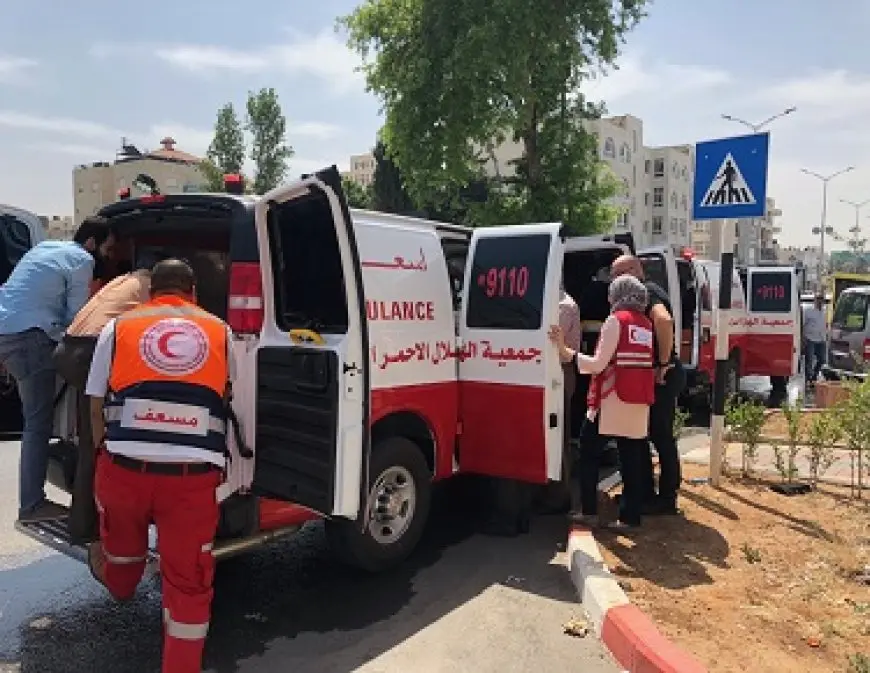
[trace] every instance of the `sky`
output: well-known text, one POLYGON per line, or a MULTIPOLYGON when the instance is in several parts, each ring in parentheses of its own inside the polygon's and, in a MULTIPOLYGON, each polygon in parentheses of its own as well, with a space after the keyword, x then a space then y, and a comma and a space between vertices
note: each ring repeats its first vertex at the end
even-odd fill
MULTIPOLYGON (((48 215, 72 214, 72 167, 78 164, 112 159, 124 136, 140 148, 155 149, 166 134, 176 138, 178 148, 202 156, 209 143, 217 109, 229 100, 242 110, 248 90, 275 86, 288 121, 287 141, 296 150, 289 169, 291 176, 333 164, 346 169, 350 155, 369 151, 381 123, 378 101, 366 91, 357 56, 345 48, 343 36, 335 31, 335 18, 353 10, 355 0, 320 0, 312 5, 281 0, 249 0, 243 4, 224 0, 154 0, 129 12, 107 0, 43 0, 37 3, 4 2, 0 24, 0 201, 48 215)), ((801 172, 802 167, 825 176, 854 165, 855 169, 829 182, 828 223, 844 236, 855 221, 855 208, 841 202, 870 200, 870 63, 865 42, 870 31, 870 0, 829 0, 823 3, 780 0, 733 0, 725 5, 695 0, 660 0, 649 5, 648 16, 627 38, 617 69, 586 87, 588 97, 606 102, 609 114, 631 114, 643 119, 647 145, 684 144, 744 133, 748 129, 720 117, 726 113, 755 124, 793 105, 798 111, 772 123, 768 193, 782 210, 780 244, 806 246, 818 242, 811 230, 821 222, 822 182, 801 172)), ((870 202, 859 213, 865 233, 870 227, 870 202)))

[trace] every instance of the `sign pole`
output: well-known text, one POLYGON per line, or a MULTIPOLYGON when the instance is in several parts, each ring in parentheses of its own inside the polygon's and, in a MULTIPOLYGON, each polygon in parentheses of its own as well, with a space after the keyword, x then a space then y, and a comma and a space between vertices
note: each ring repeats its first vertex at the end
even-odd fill
POLYGON ((714 353, 715 357, 715 372, 713 386, 710 456, 709 462, 710 470, 709 476, 711 484, 718 486, 721 480, 724 453, 725 408, 726 402, 726 384, 729 373, 730 309, 731 308, 734 265, 735 223, 724 220, 720 222, 720 241, 721 251, 718 310, 714 328, 716 337, 714 353))

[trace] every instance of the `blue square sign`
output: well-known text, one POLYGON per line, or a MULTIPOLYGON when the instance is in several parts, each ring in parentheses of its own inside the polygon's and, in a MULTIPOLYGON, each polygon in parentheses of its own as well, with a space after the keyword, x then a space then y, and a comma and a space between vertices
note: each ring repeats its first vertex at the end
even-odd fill
POLYGON ((696 143, 695 149, 694 194, 692 220, 730 219, 764 217, 765 212, 769 148, 769 132, 696 143))

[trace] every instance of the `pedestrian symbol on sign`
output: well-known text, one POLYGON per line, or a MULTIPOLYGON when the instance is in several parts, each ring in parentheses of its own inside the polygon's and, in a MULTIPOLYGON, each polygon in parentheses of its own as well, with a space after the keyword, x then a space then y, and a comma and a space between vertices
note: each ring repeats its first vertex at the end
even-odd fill
POLYGON ((728 152, 706 192, 700 206, 707 207, 737 204, 744 205, 751 205, 757 202, 748 184, 742 174, 732 155, 728 152))

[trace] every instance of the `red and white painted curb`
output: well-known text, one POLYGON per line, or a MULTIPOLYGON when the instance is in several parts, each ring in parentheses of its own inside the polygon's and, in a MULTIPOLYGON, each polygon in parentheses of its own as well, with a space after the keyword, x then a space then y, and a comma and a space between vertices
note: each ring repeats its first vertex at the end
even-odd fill
POLYGON ((590 530, 575 526, 570 530, 567 548, 569 569, 573 582, 595 632, 617 661, 629 673, 708 673, 708 669, 696 659, 666 639, 651 620, 632 604, 616 579, 606 567, 598 545, 590 530))

